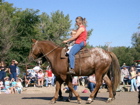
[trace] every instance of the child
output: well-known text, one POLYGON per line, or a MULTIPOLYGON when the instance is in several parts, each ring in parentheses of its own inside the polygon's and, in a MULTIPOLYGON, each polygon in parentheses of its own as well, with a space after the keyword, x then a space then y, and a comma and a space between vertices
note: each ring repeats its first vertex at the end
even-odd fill
MULTIPOLYGON (((74 40, 68 43, 68 49, 67 53, 68 55, 75 42, 74 40)), ((72 30, 71 35, 72 38, 76 33, 76 30, 72 30)))
POLYGON ((10 91, 15 93, 16 91, 16 85, 17 83, 13 77, 11 80, 11 88, 12 90, 10 91))
POLYGON ((11 82, 10 80, 9 82, 9 77, 6 77, 4 78, 5 82, 5 87, 7 95, 8 94, 13 92, 10 90, 12 90, 10 86, 11 82))
POLYGON ((21 94, 23 86, 22 85, 22 79, 20 78, 17 79, 16 89, 19 94, 21 94))

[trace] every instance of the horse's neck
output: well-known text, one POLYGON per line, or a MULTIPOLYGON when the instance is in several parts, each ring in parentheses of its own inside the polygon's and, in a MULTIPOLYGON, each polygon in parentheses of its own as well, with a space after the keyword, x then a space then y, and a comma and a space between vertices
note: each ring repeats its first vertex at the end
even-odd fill
POLYGON ((55 57, 57 54, 58 56, 62 48, 60 48, 60 47, 53 44, 47 44, 42 47, 41 48, 42 51, 41 51, 43 55, 44 55, 47 60, 49 60, 50 63, 54 62, 55 58, 56 59, 55 57))

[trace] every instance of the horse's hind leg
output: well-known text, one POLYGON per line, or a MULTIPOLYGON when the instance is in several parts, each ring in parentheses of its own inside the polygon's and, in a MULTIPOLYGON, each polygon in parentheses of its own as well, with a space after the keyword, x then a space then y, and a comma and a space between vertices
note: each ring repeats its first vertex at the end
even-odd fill
POLYGON ((112 83, 108 76, 106 74, 103 78, 108 87, 109 94, 109 98, 108 98, 107 102, 111 102, 114 98, 113 92, 112 83))
POLYGON ((102 76, 100 72, 99 72, 95 74, 96 80, 96 85, 94 91, 93 90, 89 97, 86 103, 89 104, 93 101, 93 99, 98 91, 102 83, 102 76))

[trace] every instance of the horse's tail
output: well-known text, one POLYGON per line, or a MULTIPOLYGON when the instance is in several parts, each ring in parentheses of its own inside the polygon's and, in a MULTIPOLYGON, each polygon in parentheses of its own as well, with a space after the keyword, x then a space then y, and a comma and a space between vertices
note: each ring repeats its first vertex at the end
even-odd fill
POLYGON ((119 62, 116 56, 113 52, 109 52, 110 55, 112 59, 112 61, 110 69, 111 78, 113 87, 113 91, 117 91, 116 90, 120 83, 120 72, 121 74, 119 62))

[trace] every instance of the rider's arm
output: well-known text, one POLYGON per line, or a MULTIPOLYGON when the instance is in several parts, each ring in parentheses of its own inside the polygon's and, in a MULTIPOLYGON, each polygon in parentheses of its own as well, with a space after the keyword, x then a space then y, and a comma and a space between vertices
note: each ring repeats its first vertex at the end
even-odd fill
POLYGON ((83 26, 82 28, 81 26, 77 31, 75 35, 69 39, 64 41, 63 42, 63 43, 67 43, 67 42, 75 40, 84 30, 83 26))

